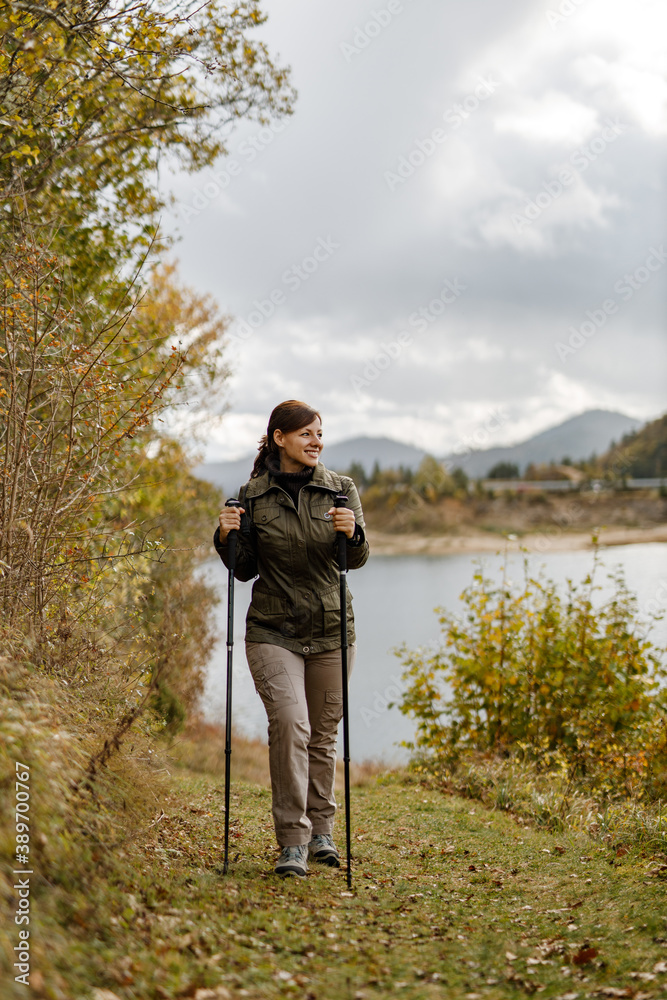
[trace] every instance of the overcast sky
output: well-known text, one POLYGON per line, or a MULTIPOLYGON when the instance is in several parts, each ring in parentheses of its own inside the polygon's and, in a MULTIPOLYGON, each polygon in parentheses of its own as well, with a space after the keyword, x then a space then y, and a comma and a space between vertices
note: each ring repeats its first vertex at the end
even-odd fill
POLYGON ((205 458, 219 461, 253 452, 273 406, 285 398, 304 399, 323 413, 325 444, 361 434, 386 435, 443 455, 478 427, 489 426, 488 445, 512 443, 589 408, 610 408, 647 420, 664 411, 667 362, 665 328, 667 277, 664 178, 667 119, 667 5, 659 0, 339 0, 263 0, 269 18, 260 35, 291 69, 299 94, 293 116, 269 130, 246 124, 229 139, 229 156, 203 175, 160 178, 179 202, 164 225, 181 236, 175 250, 185 282, 214 295, 223 311, 233 316, 227 415, 210 432, 205 458))

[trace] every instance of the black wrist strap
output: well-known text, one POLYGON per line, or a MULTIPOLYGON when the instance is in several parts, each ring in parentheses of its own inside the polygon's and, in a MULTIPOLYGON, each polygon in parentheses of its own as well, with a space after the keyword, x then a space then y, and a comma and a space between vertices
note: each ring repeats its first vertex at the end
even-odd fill
POLYGON ((365 537, 363 530, 359 524, 355 522, 355 528, 354 533, 352 537, 347 539, 347 544, 351 546, 357 546, 362 545, 365 537))

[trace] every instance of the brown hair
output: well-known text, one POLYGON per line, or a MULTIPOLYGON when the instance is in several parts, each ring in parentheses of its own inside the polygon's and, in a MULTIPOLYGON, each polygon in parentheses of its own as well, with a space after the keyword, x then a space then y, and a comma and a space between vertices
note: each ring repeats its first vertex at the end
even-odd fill
POLYGON ((321 420, 321 414, 302 401, 294 400, 287 400, 276 406, 270 416, 266 434, 259 441, 259 450, 254 463, 250 478, 258 478, 266 469, 266 459, 270 453, 279 459, 279 450, 274 440, 274 432, 279 429, 284 433, 290 433, 308 425, 317 417, 321 420))

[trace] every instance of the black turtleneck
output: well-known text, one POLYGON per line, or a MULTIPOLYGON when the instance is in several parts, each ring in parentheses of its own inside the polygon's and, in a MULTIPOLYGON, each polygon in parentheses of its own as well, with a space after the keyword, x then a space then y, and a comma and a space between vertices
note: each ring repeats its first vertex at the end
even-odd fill
POLYGON ((292 473, 281 471, 279 460, 269 453, 265 462, 266 467, 282 488, 286 490, 291 497, 296 507, 298 503, 298 494, 303 485, 311 480, 314 471, 314 467, 308 467, 299 472, 292 473))

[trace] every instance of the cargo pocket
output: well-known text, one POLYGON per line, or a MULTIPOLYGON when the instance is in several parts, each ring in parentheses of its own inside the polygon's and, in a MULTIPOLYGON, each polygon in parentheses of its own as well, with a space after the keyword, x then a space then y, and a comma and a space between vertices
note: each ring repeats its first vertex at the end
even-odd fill
POLYGON ((256 689, 267 709, 284 707, 295 703, 297 699, 292 680, 282 664, 265 664, 258 667, 252 674, 256 689))
POLYGON ((342 691, 338 689, 325 691, 325 702, 320 719, 320 728, 325 728, 328 726, 336 726, 341 720, 343 713, 343 696, 342 691))

